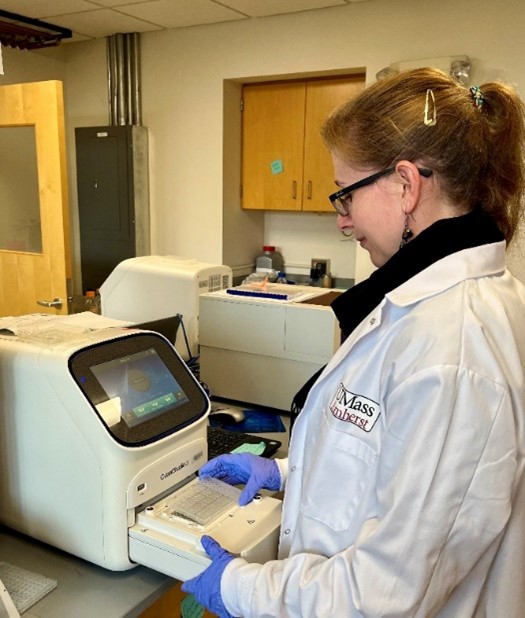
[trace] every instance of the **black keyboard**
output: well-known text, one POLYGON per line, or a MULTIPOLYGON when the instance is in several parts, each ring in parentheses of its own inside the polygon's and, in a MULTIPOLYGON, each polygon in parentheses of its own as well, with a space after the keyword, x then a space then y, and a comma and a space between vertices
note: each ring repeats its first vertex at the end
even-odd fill
POLYGON ((282 443, 279 441, 241 432, 235 432, 217 427, 208 426, 208 460, 222 454, 229 453, 244 444, 259 444, 264 441, 265 449, 261 456, 266 457, 270 457, 278 450, 282 443))

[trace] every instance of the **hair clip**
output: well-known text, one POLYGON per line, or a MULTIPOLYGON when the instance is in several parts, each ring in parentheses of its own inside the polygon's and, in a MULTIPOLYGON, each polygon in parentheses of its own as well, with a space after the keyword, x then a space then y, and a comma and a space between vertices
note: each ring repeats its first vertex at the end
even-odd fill
POLYGON ((481 108, 484 102, 484 98, 482 93, 479 87, 477 86, 471 86, 469 89, 475 107, 479 109, 481 108))
POLYGON ((432 89, 427 89, 426 94, 424 114, 424 124, 427 126, 434 126, 436 123, 436 119, 437 115, 434 95, 432 89), (431 112, 431 116, 429 116, 429 104, 431 98, 431 104, 432 108, 431 112))

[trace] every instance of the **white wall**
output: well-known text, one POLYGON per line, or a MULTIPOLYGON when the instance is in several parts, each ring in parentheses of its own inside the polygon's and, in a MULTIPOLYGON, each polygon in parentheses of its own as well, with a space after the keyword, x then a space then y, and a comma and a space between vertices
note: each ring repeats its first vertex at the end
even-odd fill
MULTIPOLYGON (((210 262, 224 262, 241 266, 253 259, 263 241, 278 246, 290 264, 307 266, 311 257, 331 257, 333 274, 352 278, 356 268, 353 243, 342 242, 335 228, 335 216, 292 213, 250 213, 238 209, 240 115, 235 105, 241 82, 267 78, 352 71, 365 68, 369 83, 378 70, 394 62, 454 55, 468 55, 473 65, 473 82, 479 84, 496 78, 511 82, 525 94, 524 45, 525 3, 521 0, 508 0, 504 3, 483 0, 373 0, 334 8, 141 35, 143 123, 149 128, 150 146, 152 233, 152 253, 192 256, 210 262)), ((5 74, 0 83, 48 78, 56 72, 65 80, 70 160, 74 161, 73 127, 107 123, 105 43, 98 41, 63 45, 56 51, 25 53, 4 51, 5 74)), ((525 281, 525 267, 520 253, 512 255, 512 269, 525 281)), ((75 173, 70 165, 71 205, 76 207, 75 173)), ((357 269, 365 263, 359 256, 357 269)))

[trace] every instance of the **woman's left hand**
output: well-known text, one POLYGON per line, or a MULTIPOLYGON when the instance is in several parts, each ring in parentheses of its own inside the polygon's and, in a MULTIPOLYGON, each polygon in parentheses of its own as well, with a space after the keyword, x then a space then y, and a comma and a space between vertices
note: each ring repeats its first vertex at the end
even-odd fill
POLYGON ((234 556, 221 547, 211 536, 204 535, 201 540, 203 547, 212 560, 211 564, 199 575, 183 583, 182 587, 182 591, 188 593, 193 594, 196 600, 202 605, 221 618, 233 618, 224 606, 221 595, 220 588, 222 575, 226 567, 234 556))

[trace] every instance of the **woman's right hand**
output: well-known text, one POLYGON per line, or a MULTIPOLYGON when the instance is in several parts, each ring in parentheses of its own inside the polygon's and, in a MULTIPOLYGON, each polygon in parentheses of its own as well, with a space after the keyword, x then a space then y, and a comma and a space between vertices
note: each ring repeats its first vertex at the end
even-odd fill
POLYGON ((221 455, 209 461, 200 469, 199 474, 201 478, 210 477, 218 478, 232 485, 243 483, 245 487, 239 498, 239 503, 242 507, 250 502, 261 488, 276 491, 280 489, 282 481, 280 470, 275 460, 265 458, 248 453, 240 453, 221 455))

